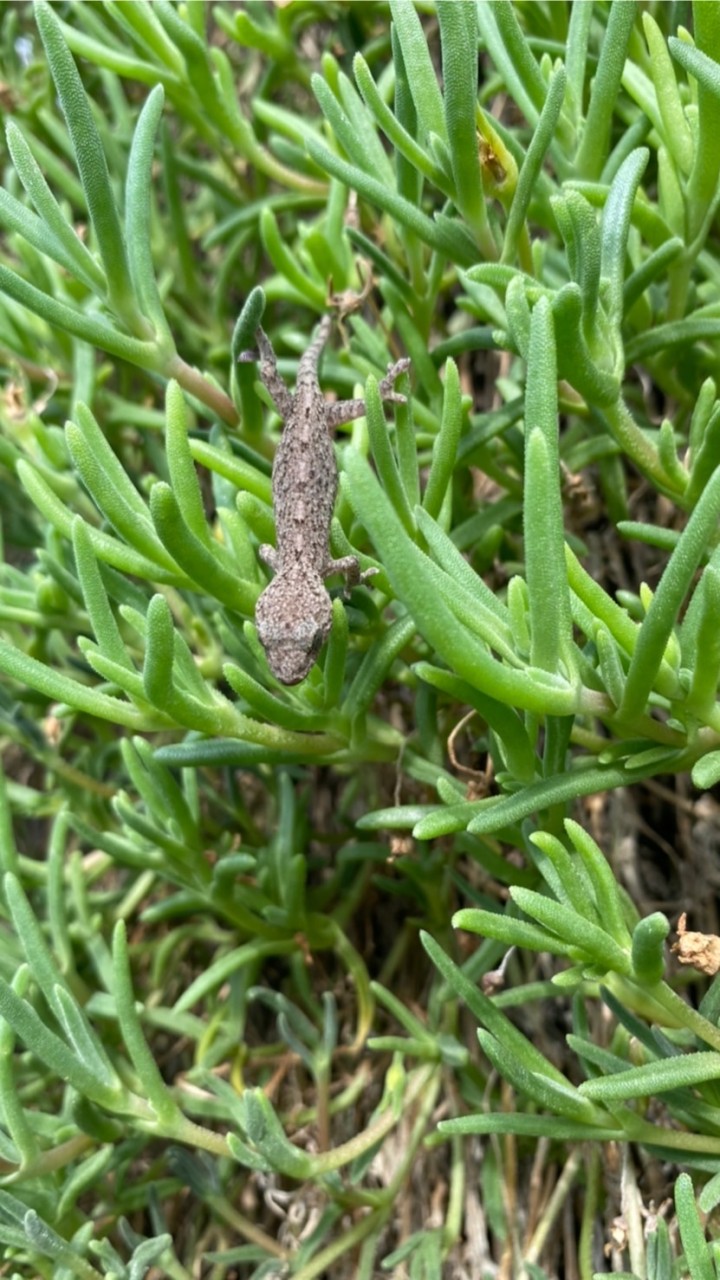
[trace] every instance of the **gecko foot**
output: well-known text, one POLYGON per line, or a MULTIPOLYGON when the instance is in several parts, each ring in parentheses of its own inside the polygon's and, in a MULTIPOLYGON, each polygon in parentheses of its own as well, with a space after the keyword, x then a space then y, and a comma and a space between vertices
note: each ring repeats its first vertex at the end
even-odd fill
POLYGON ((409 358, 405 357, 389 366, 386 374, 379 384, 379 392, 382 399, 389 402, 403 404, 407 402, 407 397, 394 390, 393 382, 410 368, 411 362, 409 358))

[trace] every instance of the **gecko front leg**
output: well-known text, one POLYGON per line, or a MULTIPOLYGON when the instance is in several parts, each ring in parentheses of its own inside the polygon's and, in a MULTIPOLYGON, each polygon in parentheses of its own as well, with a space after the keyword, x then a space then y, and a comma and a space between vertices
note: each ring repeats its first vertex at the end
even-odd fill
MULTIPOLYGON (((338 559, 329 558, 324 569, 324 576, 328 576, 332 573, 340 573, 346 577, 346 595, 351 588, 365 582, 380 571, 375 566, 361 572, 358 558, 352 554, 338 559)), ((366 413, 366 404, 364 399, 356 399, 327 404, 325 412, 327 426, 331 430, 337 426, 357 419, 366 413)), ((402 358, 389 366, 385 376, 377 386, 381 400, 399 404, 406 404, 406 397, 394 389, 394 381, 410 368, 410 359, 402 358)))
POLYGON ((329 559, 324 567, 323 576, 329 576, 333 574, 340 574, 344 576, 346 581, 345 594, 347 595, 351 588, 363 583, 380 571, 377 567, 373 566, 361 572, 358 558, 353 554, 336 559, 329 559))

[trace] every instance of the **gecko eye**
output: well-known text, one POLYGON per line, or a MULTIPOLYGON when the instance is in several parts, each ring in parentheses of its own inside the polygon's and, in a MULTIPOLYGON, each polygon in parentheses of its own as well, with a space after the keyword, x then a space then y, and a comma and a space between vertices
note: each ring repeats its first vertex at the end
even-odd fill
POLYGON ((326 632, 323 628, 318 627, 311 638, 308 648, 308 653, 316 656, 322 648, 326 636, 326 632))

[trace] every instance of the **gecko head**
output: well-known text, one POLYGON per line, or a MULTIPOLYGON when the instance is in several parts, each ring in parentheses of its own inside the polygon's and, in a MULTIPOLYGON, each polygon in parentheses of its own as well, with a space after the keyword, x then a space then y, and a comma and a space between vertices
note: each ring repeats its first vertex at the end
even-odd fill
POLYGON ((308 674, 329 634, 332 626, 332 608, 330 599, 320 575, 310 576, 294 566, 277 574, 258 599, 255 618, 259 637, 273 675, 283 684, 292 685, 299 683, 308 674))

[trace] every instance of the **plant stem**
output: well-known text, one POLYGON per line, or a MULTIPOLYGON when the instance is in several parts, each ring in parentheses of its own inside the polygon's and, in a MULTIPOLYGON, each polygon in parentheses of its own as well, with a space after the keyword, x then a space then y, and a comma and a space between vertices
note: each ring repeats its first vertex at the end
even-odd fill
POLYGON ((229 427, 238 427, 240 418, 229 396, 196 369, 190 366, 176 353, 169 360, 164 370, 165 376, 175 379, 184 390, 209 408, 229 427))

